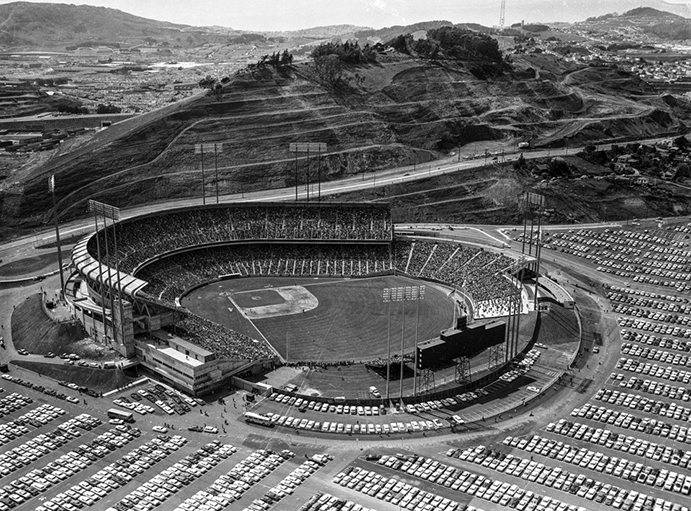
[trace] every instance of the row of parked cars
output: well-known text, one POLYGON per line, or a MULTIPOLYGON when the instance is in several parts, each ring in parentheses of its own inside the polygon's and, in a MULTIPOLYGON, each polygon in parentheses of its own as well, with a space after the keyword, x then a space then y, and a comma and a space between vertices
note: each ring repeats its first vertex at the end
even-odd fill
POLYGON ((335 509, 342 511, 375 511, 374 509, 368 508, 347 499, 334 496, 330 494, 322 492, 319 492, 314 495, 304 504, 297 511, 331 511, 335 509))
POLYGON ((687 421, 691 415, 691 409, 674 403, 660 400, 636 394, 632 394, 615 390, 605 389, 601 389, 595 394, 594 398, 607 403, 639 410, 659 415, 670 418, 687 421))
MULTIPOLYGON (((546 427, 546 431, 565 436, 604 446, 609 449, 617 450, 663 463, 686 468, 691 460, 691 452, 667 446, 648 440, 628 435, 620 434, 608 429, 597 428, 576 422, 572 422, 561 419, 555 423, 551 423, 546 427)), ((555 446, 560 446, 558 441, 555 446)))
MULTIPOLYGON (((691 491, 691 476, 671 471, 665 470, 665 478, 658 480, 656 474, 660 472, 648 463, 639 462, 611 456, 585 448, 580 448, 566 444, 561 445, 550 450, 543 447, 549 444, 549 440, 534 437, 529 437, 529 444, 535 440, 535 446, 532 452, 537 452, 545 456, 610 475, 630 481, 649 484, 657 486, 658 482, 667 490, 688 495, 691 491)), ((520 439, 516 442, 512 440, 506 444, 520 449, 520 439)))
POLYGON ((640 378, 632 376, 626 381, 617 376, 616 379, 620 380, 619 387, 631 389, 651 394, 667 397, 674 400, 691 401, 691 389, 681 386, 672 385, 654 380, 640 378))
POLYGON ((75 427, 81 427, 88 430, 90 426, 84 428, 82 424, 91 424, 91 421, 85 421, 80 415, 79 418, 75 418, 60 425, 54 430, 41 434, 25 443, 8 450, 0 453, 0 476, 6 476, 15 471, 21 468, 29 465, 45 455, 55 450, 82 435, 75 427))
MULTIPOLYGON (((590 478, 582 473, 570 472, 559 467, 551 467, 537 461, 507 454, 482 446, 477 446, 464 449, 452 449, 447 454, 454 457, 481 465, 490 469, 512 475, 516 477, 590 500, 604 506, 609 506, 626 511, 661 509, 679 511, 687 511, 689 509, 661 498, 657 498, 635 490, 630 490, 590 478)), ((518 439, 514 437, 507 437, 503 443, 507 445, 515 446, 518 439)), ((524 502, 519 501, 516 505, 517 509, 524 509, 524 502)), ((567 506, 569 510, 575 506, 567 506)), ((560 504, 558 508, 564 507, 560 504)))
POLYGON ((0 418, 4 417, 34 402, 33 400, 27 396, 22 395, 18 393, 12 393, 0 399, 0 418))
POLYGON ((362 415, 376 415, 385 414, 385 410, 384 406, 354 406, 343 404, 331 404, 324 402, 319 402, 285 394, 273 392, 269 397, 270 400, 298 408, 299 411, 304 412, 308 410, 313 410, 319 412, 343 414, 362 415))
POLYGON ((460 503, 424 490, 415 485, 408 483, 397 478, 389 478, 363 468, 350 466, 333 478, 333 482, 342 486, 382 500, 402 509, 412 509, 442 511, 457 511, 463 508, 460 503))
POLYGON ((294 453, 288 450, 284 450, 279 453, 259 448, 237 464, 227 473, 219 477, 207 488, 196 493, 177 506, 174 511, 219 511, 238 499, 251 488, 282 465, 286 461, 294 457, 294 453))
POLYGON ((691 341, 680 339, 664 337, 660 335, 638 332, 628 329, 623 329, 619 332, 623 341, 629 341, 667 349, 671 349, 683 352, 691 352, 691 341))
MULTIPOLYGON (((99 458, 111 451, 131 441, 135 436, 127 432, 119 431, 114 429, 99 435, 89 442, 61 456, 40 469, 36 469, 0 488, 0 510, 4 511, 20 505, 32 498, 46 491, 51 487, 85 469, 99 458)), ((36 455, 42 455, 41 447, 48 449, 48 444, 52 444, 54 448, 49 450, 57 449, 59 442, 65 442, 69 440, 64 436, 45 438, 41 435, 24 444, 32 443, 31 449, 36 449, 36 455)), ((29 460, 26 466, 36 460, 29 454, 25 459, 29 460)), ((67 511, 74 511, 75 508, 62 506, 67 511)), ((13 458, 17 457, 16 453, 13 458)))
POLYGON ((666 367, 655 363, 650 363, 630 358, 622 357, 617 362, 616 368, 626 371, 672 381, 679 381, 686 384, 691 383, 691 372, 677 369, 667 366, 666 367))
POLYGON ((305 481, 320 468, 334 458, 328 455, 318 454, 306 460, 296 468, 275 486, 271 488, 260 498, 253 501, 244 511, 267 511, 285 497, 291 494, 305 481))
POLYGON ((236 452, 236 448, 230 445, 224 445, 217 441, 208 443, 161 472, 139 487, 110 508, 110 511, 124 511, 132 509, 139 511, 149 511, 161 505, 169 498, 236 452))
MULTIPOLYGON (((496 504, 519 509, 535 509, 542 505, 544 509, 566 511, 584 511, 584 509, 574 506, 569 506, 555 499, 524 490, 517 485, 500 481, 445 464, 427 457, 412 455, 407 456, 383 456, 378 463, 393 469, 478 498, 482 498, 496 504)), ((452 449, 447 452, 447 456, 453 456, 458 450, 452 449)))
POLYGON ((679 442, 691 443, 691 428, 678 424, 655 419, 639 417, 624 411, 615 410, 586 403, 580 408, 575 408, 570 414, 575 417, 581 417, 609 424, 634 431, 638 431, 648 435, 668 437, 679 442))
POLYGON ((691 329, 685 328, 681 328, 668 323, 657 323, 642 319, 637 319, 633 317, 619 316, 617 319, 618 325, 623 328, 631 328, 656 334, 681 337, 688 339, 691 338, 691 329))
MULTIPOLYGON (((74 485, 67 490, 42 503, 35 511, 72 511, 92 506, 112 492, 120 488, 150 467, 162 460, 185 444, 185 439, 181 437, 160 437, 153 439, 130 452, 121 459, 106 466, 98 471, 92 476, 74 485)), ((117 426, 118 430, 124 433, 134 434, 135 428, 128 428, 124 426, 117 426)))
MULTIPOLYGON (((38 384, 36 384, 8 374, 3 374, 1 378, 23 386, 29 388, 31 388, 37 391, 56 398, 74 403, 79 403, 79 399, 56 391, 51 388, 46 388, 38 384)), ((83 392, 98 398, 100 395, 88 389, 83 392)))
POLYGON ((666 311, 682 313, 691 315, 691 301, 687 298, 680 295, 679 296, 654 293, 646 291, 618 286, 609 286, 607 294, 607 298, 612 302, 629 305, 637 307, 642 307, 666 311))
POLYGON ((151 406, 143 403, 135 402, 131 402, 125 398, 120 397, 113 400, 113 403, 118 406, 134 411, 142 415, 153 414, 156 410, 151 406))
MULTIPOLYGON (((268 398, 273 401, 295 407, 302 412, 309 410, 320 412, 362 416, 385 415, 387 411, 383 405, 377 406, 338 404, 314 401, 274 391, 268 398)), ((472 392, 467 392, 451 397, 404 405, 405 411, 411 414, 417 414, 437 410, 462 406, 489 394, 483 389, 477 389, 472 392)), ((511 376, 503 379, 511 381, 525 372, 525 370, 516 369, 511 376)))
POLYGON ((405 422, 377 423, 347 423, 326 421, 322 422, 304 418, 281 415, 270 412, 265 414, 275 426, 283 426, 303 430, 327 433, 356 434, 384 434, 407 433, 436 430, 450 426, 447 421, 436 418, 429 420, 418 420, 405 422))
POLYGON ((647 283, 676 288, 679 292, 687 289, 687 282, 691 281, 691 275, 685 266, 685 262, 691 255, 691 251, 680 241, 667 236, 660 236, 664 231, 657 230, 652 233, 622 230, 606 232, 591 230, 581 230, 576 233, 554 233, 545 246, 592 260, 596 264, 599 271, 612 273, 628 279, 637 276, 643 277, 647 283))
POLYGON ((0 424, 0 445, 3 445, 29 432, 27 425, 37 428, 47 424, 61 415, 65 414, 64 410, 46 403, 5 424, 0 424))
POLYGON ((652 348, 643 345, 632 343, 623 343, 620 349, 622 354, 638 358, 657 361, 663 364, 667 364, 679 366, 691 367, 691 357, 672 351, 668 351, 660 349, 652 348))
POLYGON ((192 407, 196 407, 200 400, 196 400, 167 388, 160 384, 156 384, 146 389, 141 389, 136 392, 131 394, 132 399, 139 401, 146 399, 160 408, 167 414, 172 415, 175 413, 182 415, 191 411, 192 407))

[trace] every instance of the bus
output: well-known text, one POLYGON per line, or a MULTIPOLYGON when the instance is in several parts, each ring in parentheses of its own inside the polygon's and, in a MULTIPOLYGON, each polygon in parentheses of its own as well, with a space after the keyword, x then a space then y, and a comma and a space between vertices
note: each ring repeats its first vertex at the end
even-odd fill
POLYGON ((251 412, 246 412, 243 416, 246 422, 249 423, 256 424, 268 427, 272 427, 275 425, 268 416, 263 415, 251 412))
POLYGON ((125 422, 134 422, 133 412, 128 412, 117 409, 112 408, 108 410, 107 414, 110 419, 119 419, 125 422))

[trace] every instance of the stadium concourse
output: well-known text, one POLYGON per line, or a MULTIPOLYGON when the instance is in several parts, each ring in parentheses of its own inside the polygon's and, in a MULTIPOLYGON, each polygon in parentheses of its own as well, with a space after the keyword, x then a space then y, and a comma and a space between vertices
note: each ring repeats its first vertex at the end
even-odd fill
MULTIPOLYGON (((528 315, 534 305, 519 280, 516 259, 495 250, 461 244, 450 240, 394 235, 390 208, 387 204, 296 203, 264 204, 238 203, 176 209, 114 222, 78 243, 71 254, 75 272, 67 282, 65 293, 75 313, 92 335, 149 369, 171 384, 198 396, 230 383, 232 377, 268 371, 287 362, 321 364, 318 353, 296 359, 274 345, 257 329, 235 329, 205 318, 180 304, 191 291, 211 283, 250 277, 274 278, 347 279, 400 275, 430 286, 430 290, 447 291, 449 315, 435 327, 437 331, 452 326, 453 309, 473 320, 508 317, 520 296, 520 315, 528 315)), ((381 333, 368 341, 381 344, 386 341, 381 333)), ((367 362, 366 351, 357 362, 367 362)), ((328 344, 328 337, 316 341, 328 344)), ((510 362, 508 353, 502 365, 510 362)))

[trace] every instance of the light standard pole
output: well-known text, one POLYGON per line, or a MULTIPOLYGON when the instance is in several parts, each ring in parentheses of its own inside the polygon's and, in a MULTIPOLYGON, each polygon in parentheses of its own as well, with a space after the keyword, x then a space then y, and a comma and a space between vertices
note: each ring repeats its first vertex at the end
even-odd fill
POLYGON ((383 302, 388 304, 388 315, 387 338, 387 353, 386 362, 387 366, 386 373, 386 392, 385 392, 387 403, 390 402, 390 376, 391 354, 391 337, 390 333, 391 327, 391 307, 390 303, 391 299, 391 288, 384 288, 383 293, 383 302))
POLYGON ((419 301, 424 299, 425 289, 425 285, 421 286, 413 286, 413 296, 416 302, 416 314, 415 337, 414 360, 414 369, 413 392, 416 397, 418 393, 418 346, 419 336, 418 332, 419 322, 419 301))
MULTIPOLYGON (((418 302, 417 315, 415 331, 415 350, 414 389, 414 394, 416 394, 417 374, 417 357, 418 335, 419 309, 419 300, 424 299, 425 286, 406 286, 402 287, 385 288, 383 291, 383 302, 388 303, 393 301, 402 302, 401 317, 401 337, 400 362, 399 401, 403 399, 404 350, 405 344, 405 325, 406 301, 414 301, 418 302)), ((389 307, 389 330, 387 342, 387 399, 389 399, 390 361, 390 304, 389 307)))
POLYGON ((219 193, 218 172, 218 165, 217 156, 218 152, 217 147, 218 144, 214 143, 214 150, 215 170, 215 174, 216 202, 218 205, 219 201, 219 193))
POLYGON ((60 299, 63 300, 65 286, 62 265, 61 243, 60 241, 58 217, 57 212, 57 206, 55 194, 55 176, 51 175, 49 179, 49 190, 52 196, 53 210, 53 214, 56 237, 58 261, 59 263, 60 289, 60 299))

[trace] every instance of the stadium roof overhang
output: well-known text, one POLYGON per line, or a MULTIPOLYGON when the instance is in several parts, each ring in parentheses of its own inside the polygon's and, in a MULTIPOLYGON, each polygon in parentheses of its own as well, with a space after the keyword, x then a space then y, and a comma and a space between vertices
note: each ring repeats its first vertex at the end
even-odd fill
POLYGON ((120 286, 124 295, 134 298, 137 292, 147 285, 147 282, 123 272, 118 272, 93 258, 87 249, 88 242, 92 235, 89 235, 77 243, 73 249, 71 256, 72 262, 79 273, 90 280, 98 282, 103 279, 104 284, 110 287, 120 286))

